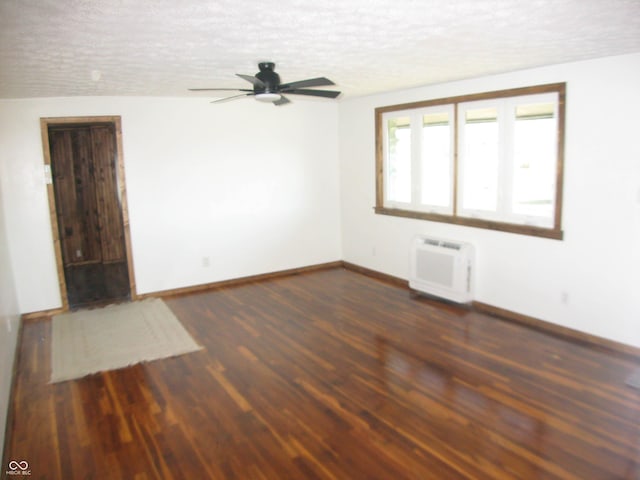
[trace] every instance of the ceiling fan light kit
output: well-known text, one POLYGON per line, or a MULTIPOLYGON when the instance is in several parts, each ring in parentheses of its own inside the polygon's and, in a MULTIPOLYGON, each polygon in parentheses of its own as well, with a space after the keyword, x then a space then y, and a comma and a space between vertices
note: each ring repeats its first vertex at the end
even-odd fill
POLYGON ((272 103, 276 101, 281 99, 281 95, 277 93, 273 93, 265 92, 266 93, 261 93, 255 94, 255 96, 256 100, 264 102, 270 102, 272 103))
POLYGON ((253 85, 253 89, 213 88, 193 88, 188 90, 193 91, 236 91, 242 93, 210 102, 213 103, 218 103, 242 97, 253 96, 259 101, 267 103, 272 103, 277 106, 280 106, 291 102, 283 94, 303 95, 330 98, 335 98, 339 96, 341 92, 337 91, 311 89, 310 87, 336 85, 332 81, 324 77, 320 77, 316 78, 281 84, 279 75, 275 71, 275 64, 271 62, 262 62, 258 65, 260 71, 253 76, 241 74, 235 74, 239 77, 247 81, 253 85))

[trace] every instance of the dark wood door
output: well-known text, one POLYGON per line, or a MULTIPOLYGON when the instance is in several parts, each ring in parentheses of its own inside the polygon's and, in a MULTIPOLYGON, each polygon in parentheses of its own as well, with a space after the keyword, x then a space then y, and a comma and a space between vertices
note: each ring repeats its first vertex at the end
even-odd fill
POLYGON ((63 263, 69 305, 73 307, 111 300, 126 299, 130 297, 130 289, 121 205, 118 193, 116 165, 116 144, 115 129, 112 124, 93 124, 95 125, 49 126, 49 138, 52 174, 63 263))

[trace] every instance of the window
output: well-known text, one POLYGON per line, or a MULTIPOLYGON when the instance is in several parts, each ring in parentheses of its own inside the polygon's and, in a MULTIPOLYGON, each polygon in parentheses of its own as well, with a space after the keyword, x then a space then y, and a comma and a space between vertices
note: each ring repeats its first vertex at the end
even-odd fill
POLYGON ((565 84, 548 85, 465 96, 376 109, 377 173, 376 212, 554 238, 562 239, 561 217, 565 84))
POLYGON ((453 163, 451 157, 453 150, 453 132, 452 125, 454 114, 452 106, 421 109, 413 112, 393 112, 385 117, 385 134, 384 139, 387 162, 385 183, 386 187, 386 205, 395 208, 429 212, 452 213, 453 200, 451 184, 453 163))

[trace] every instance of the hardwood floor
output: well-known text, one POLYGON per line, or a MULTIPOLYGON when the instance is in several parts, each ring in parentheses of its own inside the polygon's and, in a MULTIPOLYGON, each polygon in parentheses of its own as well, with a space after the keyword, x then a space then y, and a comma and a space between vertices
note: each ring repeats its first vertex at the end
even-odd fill
POLYGON ((624 384, 640 363, 460 308, 412 296, 407 290, 342 269, 334 269, 164 299, 205 350, 50 386, 50 320, 27 322, 23 328, 5 461, 28 461, 32 479, 465 479, 640 479, 640 392, 624 384))

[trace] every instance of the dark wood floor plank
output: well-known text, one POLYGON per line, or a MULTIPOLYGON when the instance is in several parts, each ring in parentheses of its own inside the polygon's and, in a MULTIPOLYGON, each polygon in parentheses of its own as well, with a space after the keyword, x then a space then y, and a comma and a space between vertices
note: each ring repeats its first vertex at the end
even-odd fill
POLYGON ((49 385, 51 328, 48 318, 23 325, 6 458, 29 461, 32 477, 58 480, 75 478, 152 480, 193 478, 210 479, 539 479, 640 479, 640 392, 625 385, 626 378, 638 367, 631 359, 571 342, 457 306, 411 295, 407 290, 339 268, 165 298, 167 303, 203 349, 194 353, 57 384, 49 385))

